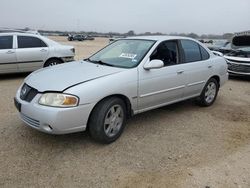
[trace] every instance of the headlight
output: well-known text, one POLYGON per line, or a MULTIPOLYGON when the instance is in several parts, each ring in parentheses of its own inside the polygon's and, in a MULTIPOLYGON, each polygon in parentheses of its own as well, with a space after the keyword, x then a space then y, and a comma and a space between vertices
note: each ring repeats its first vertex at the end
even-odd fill
POLYGON ((46 93, 42 95, 39 100, 39 104, 47 106, 58 107, 72 107, 77 106, 79 101, 78 97, 71 95, 67 94, 55 93, 46 93))

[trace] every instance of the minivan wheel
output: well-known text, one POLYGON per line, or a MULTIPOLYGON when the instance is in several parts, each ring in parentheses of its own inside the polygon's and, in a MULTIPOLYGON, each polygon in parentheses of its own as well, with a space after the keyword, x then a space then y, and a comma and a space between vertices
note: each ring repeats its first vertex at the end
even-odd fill
POLYGON ((44 67, 47 67, 57 65, 62 63, 62 61, 58 59, 51 59, 47 61, 44 65, 44 67))
POLYGON ((108 144, 115 141, 115 140, 119 138, 122 133, 125 126, 126 118, 126 108, 125 103, 121 99, 116 97, 112 97, 104 100, 99 103, 94 109, 90 117, 89 123, 88 124, 90 133, 93 138, 99 142, 108 144))
POLYGON ((198 99, 198 103, 202 106, 209 106, 213 104, 216 99, 218 93, 219 87, 219 85, 216 79, 212 78, 210 79, 209 79, 204 88, 203 89, 203 90, 201 94, 198 99))

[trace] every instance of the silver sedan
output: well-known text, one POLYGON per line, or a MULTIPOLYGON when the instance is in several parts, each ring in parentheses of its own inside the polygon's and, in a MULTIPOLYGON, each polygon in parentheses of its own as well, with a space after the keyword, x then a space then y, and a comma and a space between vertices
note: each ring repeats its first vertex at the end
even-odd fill
POLYGON ((74 47, 60 44, 50 39, 45 37, 38 34, 34 34, 27 32, 7 32, 3 33, 0 33, 0 74, 14 73, 19 72, 31 72, 40 68, 59 64, 72 61, 74 60, 75 51, 74 47))
POLYGON ((18 90, 14 101, 22 120, 31 127, 44 132, 54 134, 62 134, 83 131, 88 127, 91 135, 94 139, 103 143, 110 143, 116 140, 121 134, 126 123, 126 119, 136 114, 191 98, 196 98, 200 105, 205 106, 213 105, 220 87, 228 80, 227 65, 224 58, 215 55, 202 44, 195 40, 189 38, 164 36, 151 36, 149 37, 134 37, 115 41, 87 59, 67 64, 58 65, 54 67, 41 69, 30 74, 25 80, 18 90))

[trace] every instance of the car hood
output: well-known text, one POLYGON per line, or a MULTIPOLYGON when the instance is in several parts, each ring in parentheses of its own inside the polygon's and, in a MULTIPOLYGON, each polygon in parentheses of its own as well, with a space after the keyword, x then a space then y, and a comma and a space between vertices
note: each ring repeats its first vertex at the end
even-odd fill
POLYGON ((77 62, 72 62, 45 68, 36 71, 32 73, 25 79, 25 83, 41 92, 50 91, 63 91, 70 87, 86 82, 93 80, 110 75, 126 70, 121 68, 112 67, 90 63, 85 61, 75 61, 77 62))

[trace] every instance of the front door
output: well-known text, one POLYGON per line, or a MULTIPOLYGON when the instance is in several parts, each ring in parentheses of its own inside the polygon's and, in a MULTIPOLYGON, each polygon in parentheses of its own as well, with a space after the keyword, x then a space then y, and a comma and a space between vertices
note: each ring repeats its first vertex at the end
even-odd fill
POLYGON ((161 68, 157 69, 145 70, 142 66, 139 70, 139 77, 138 98, 139 96, 138 103, 138 108, 140 112, 148 110, 171 103, 180 100, 183 96, 186 80, 185 73, 182 69, 182 65, 179 62, 179 54, 178 45, 177 41, 165 41, 160 44, 155 50, 148 61, 155 59, 163 60, 165 66, 161 68))

